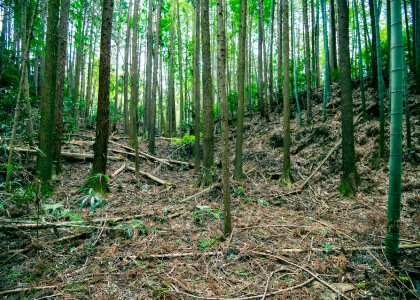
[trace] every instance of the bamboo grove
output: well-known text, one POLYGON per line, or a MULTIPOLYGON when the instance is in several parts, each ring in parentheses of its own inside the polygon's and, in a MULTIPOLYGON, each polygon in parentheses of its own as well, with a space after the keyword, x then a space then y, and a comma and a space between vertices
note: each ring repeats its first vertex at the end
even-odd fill
MULTIPOLYGON (((407 98, 407 73, 416 73, 416 89, 420 93, 420 0, 368 0, 315 0, 311 1, 291 0, 216 0, 169 1, 155 0, 6 0, 1 3, 0 72, 2 123, 7 125, 10 137, 6 187, 11 182, 15 142, 18 138, 37 150, 36 178, 46 184, 61 171, 61 143, 64 132, 80 129, 96 129, 92 172, 85 185, 101 192, 109 192, 106 180, 107 147, 110 134, 129 135, 128 145, 138 150, 138 136, 147 142, 150 154, 155 154, 155 136, 174 137, 195 136, 195 170, 201 174, 196 186, 209 186, 213 181, 215 132, 221 133, 222 151, 225 234, 231 233, 229 190, 229 119, 236 118, 235 180, 241 180, 244 114, 258 112, 266 122, 270 122, 269 112, 275 109, 283 110, 284 143, 283 170, 280 182, 291 186, 293 180, 290 157, 291 138, 290 129, 290 109, 297 109, 300 126, 311 126, 313 90, 323 86, 323 122, 328 121, 327 106, 330 96, 330 84, 340 82, 341 102, 343 173, 339 189, 346 195, 353 196, 360 181, 355 162, 353 118, 352 80, 358 80, 361 86, 362 118, 367 119, 365 81, 369 76, 377 92, 380 111, 379 156, 384 159, 390 158, 390 170, 387 254, 392 261, 398 252, 398 224, 401 195, 402 122, 404 114, 407 125, 406 147, 411 148, 409 109, 406 101, 404 112, 403 97, 407 98), (384 151, 386 118, 390 120, 391 127, 390 156, 384 151), (389 85, 389 96, 383 92, 389 85)), ((136 160, 136 173, 141 168, 136 160)))

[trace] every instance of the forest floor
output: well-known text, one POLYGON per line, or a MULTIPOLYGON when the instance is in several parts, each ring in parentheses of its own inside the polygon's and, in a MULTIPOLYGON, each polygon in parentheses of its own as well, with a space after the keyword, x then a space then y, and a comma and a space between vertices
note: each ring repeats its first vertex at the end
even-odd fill
MULTIPOLYGON (((84 193, 77 193, 91 171, 91 161, 64 161, 64 172, 53 181, 54 191, 44 202, 38 230, 32 230, 37 211, 33 198, 19 208, 18 204, 25 196, 23 189, 1 194, 0 223, 0 299, 304 299, 415 299, 420 297, 420 247, 420 211, 420 170, 419 166, 420 124, 420 96, 411 94, 412 138, 416 153, 404 152, 402 182, 401 245, 399 270, 392 269, 384 257, 383 245, 386 226, 388 175, 388 159, 378 159, 379 112, 372 87, 367 88, 368 120, 359 119, 355 125, 355 144, 358 172, 362 181, 354 199, 342 196, 338 189, 341 175, 341 146, 336 150, 305 187, 299 188, 338 141, 341 135, 339 84, 333 84, 326 123, 322 123, 322 88, 315 91, 313 113, 315 123, 311 126, 300 126, 294 105, 291 123, 292 144, 291 169, 295 182, 290 189, 277 183, 282 169, 282 114, 280 108, 270 113, 271 122, 262 121, 258 114, 248 115, 245 120, 244 147, 244 181, 231 181, 233 232, 226 240, 221 239, 223 222, 222 209, 219 130, 216 135, 215 152, 216 159, 215 186, 199 196, 189 200, 185 198, 204 190, 192 187, 199 177, 190 166, 171 163, 169 159, 193 162, 192 146, 157 137, 156 156, 166 161, 141 160, 139 169, 175 185, 161 185, 143 176, 136 179, 133 171, 126 169, 115 176, 111 175, 123 166, 134 166, 133 156, 123 153, 127 140, 121 137, 111 137, 108 165, 110 193, 102 199, 103 209, 96 206, 91 214, 90 196, 84 208, 79 209, 84 193)), ((64 146, 64 152, 92 153, 94 132, 75 132, 64 146)), ((19 175, 22 181, 31 180, 36 158, 21 153, 19 175)), ((354 85, 354 116, 361 112, 359 87, 354 85)), ((232 123, 230 130, 231 162, 234 158, 235 128, 232 123)), ((389 152, 389 124, 386 120, 386 147, 389 152)), ((147 142, 140 140, 140 151, 147 152, 147 142)))

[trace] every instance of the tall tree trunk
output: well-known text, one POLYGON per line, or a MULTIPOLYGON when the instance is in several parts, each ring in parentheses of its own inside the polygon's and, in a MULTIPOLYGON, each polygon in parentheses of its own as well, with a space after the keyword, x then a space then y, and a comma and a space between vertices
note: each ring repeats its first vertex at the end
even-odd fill
MULTIPOLYGON (((277 66, 278 64, 277 75, 278 79, 277 83, 278 89, 278 94, 277 103, 280 103, 280 100, 282 97, 281 79, 282 73, 282 56, 283 50, 282 52, 283 26, 283 5, 282 1, 284 0, 279 0, 278 2, 277 17, 278 22, 277 25, 278 32, 277 41, 277 47, 278 59, 277 66)), ((250 26, 250 32, 252 31, 250 26)))
MULTIPOLYGON (((251 6, 250 4, 249 22, 250 24, 249 37, 248 56, 248 101, 247 99, 248 105, 248 111, 250 114, 252 107, 252 100, 251 96, 252 90, 252 55, 253 51, 252 42, 252 21, 251 6)), ((279 65, 279 67, 281 71, 281 67, 279 65)))
POLYGON ((364 70, 363 65, 361 40, 360 33, 358 7, 356 1, 357 0, 353 0, 353 4, 355 17, 356 25, 356 30, 358 43, 359 61, 359 68, 360 86, 361 96, 362 108, 364 120, 368 119, 367 118, 366 106, 365 95, 364 76, 363 73, 364 70))
POLYGON ((416 79, 417 93, 420 94, 420 1, 418 0, 413 0, 411 1, 416 1, 416 17, 415 21, 416 25, 415 26, 415 37, 416 43, 415 41, 416 65, 416 79))
POLYGON ((94 37, 93 38, 92 34, 91 35, 91 41, 89 47, 89 55, 90 67, 88 71, 88 82, 86 96, 86 101, 84 115, 84 130, 88 129, 87 128, 88 123, 89 119, 89 113, 92 96, 92 83, 95 58, 96 48, 96 44, 97 36, 96 33, 94 37), (93 45, 93 51, 92 48, 92 43, 93 45))
MULTIPOLYGON (((151 126, 152 121, 148 118, 152 113, 152 109, 150 105, 151 101, 152 89, 151 91, 152 85, 152 69, 153 69, 152 65, 153 45, 153 12, 154 0, 149 0, 148 15, 147 43, 146 54, 147 55, 146 62, 146 91, 145 96, 144 115, 145 123, 144 129, 144 133, 149 132, 149 144, 152 137, 150 136, 151 126)), ((154 140, 153 142, 152 142, 154 147, 154 140)))
POLYGON ((212 79, 211 60, 210 37, 209 4, 209 0, 202 0, 201 11, 201 24, 202 46, 202 71, 203 93, 203 163, 204 169, 201 176, 202 180, 200 185, 207 186, 213 182, 213 178, 212 169, 214 165, 214 145, 213 141, 214 131, 213 106, 213 94, 212 79))
POLYGON ((406 0, 403 1, 404 6, 405 22, 405 26, 407 39, 408 57, 409 64, 410 68, 410 71, 412 68, 412 62, 411 45, 410 34, 408 22, 407 9, 407 5, 406 0))
POLYGON ((170 41, 169 63, 168 72, 168 105, 169 127, 169 136, 172 137, 176 136, 176 129, 175 106, 175 99, 174 76, 174 43, 175 23, 174 16, 175 4, 175 0, 172 0, 171 9, 171 18, 170 41))
POLYGON ((271 12, 270 21, 269 44, 268 42, 269 48, 269 58, 267 62, 267 66, 269 71, 268 88, 268 100, 271 108, 272 110, 274 105, 273 92, 273 52, 274 22, 274 0, 271 0, 271 12))
POLYGON ((294 30, 295 26, 294 17, 294 5, 293 0, 291 0, 290 5, 291 3, 291 36, 292 42, 291 40, 292 46, 292 56, 293 66, 294 82, 294 86, 295 98, 297 106, 299 120, 299 124, 302 126, 303 125, 300 107, 298 97, 297 77, 296 66, 296 62, 299 58, 295 59, 295 35, 294 30))
POLYGON ((200 4, 200 0, 197 0, 194 7, 195 13, 194 52, 195 50, 194 57, 194 123, 195 145, 195 170, 199 172, 200 164, 200 63, 200 4))
POLYGON ((391 80, 392 83, 391 88, 392 101, 391 108, 392 111, 391 116, 390 149, 389 178, 388 209, 387 220, 388 218, 385 254, 394 266, 398 258, 399 232, 400 225, 401 195, 402 152, 402 139, 403 101, 402 95, 403 85, 402 81, 404 70, 403 62, 404 58, 404 51, 402 29, 401 0, 392 0, 391 5, 391 80))
POLYGON ((182 42, 181 29, 180 31, 181 25, 180 20, 179 5, 179 1, 177 1, 177 25, 178 47, 178 63, 179 67, 180 87, 180 122, 179 120, 180 128, 180 135, 179 133, 180 138, 182 138, 184 134, 184 102, 183 87, 184 89, 183 83, 184 85, 183 78, 182 56, 182 42))
POLYGON ((26 44, 24 49, 23 56, 21 71, 21 75, 19 83, 19 87, 14 115, 13 125, 12 130, 10 141, 8 159, 6 178, 5 186, 7 190, 11 188, 10 184, 11 174, 13 167, 13 161, 14 149, 18 124, 20 111, 20 105, 23 92, 23 85, 25 76, 25 72, 28 70, 27 66, 29 55, 30 46, 31 42, 34 25, 35 18, 38 6, 38 0, 36 0, 32 17, 31 22, 30 28, 26 44))
POLYGON ((329 59, 328 38, 327 28, 326 15, 326 0, 321 0, 321 5, 323 24, 323 32, 324 44, 325 64, 324 75, 325 79, 324 84, 323 108, 323 112, 322 119, 324 123, 326 120, 326 106, 328 101, 330 97, 330 84, 329 73, 330 75, 329 68, 329 59))
POLYGON ((62 172, 61 152, 61 143, 63 127, 63 113, 64 93, 65 71, 67 56, 67 39, 70 4, 70 0, 61 0, 60 20, 58 32, 59 38, 57 62, 56 89, 54 124, 54 131, 53 154, 54 171, 57 175, 62 172))
POLYGON ((370 56, 370 60, 367 60, 367 68, 368 74, 372 74, 371 65, 373 57, 373 53, 375 49, 373 49, 373 47, 371 44, 368 28, 367 23, 366 17, 365 0, 363 0, 361 1, 362 5, 362 11, 364 27, 365 49, 367 47, 368 47, 370 56))
POLYGON ((130 113, 130 121, 129 138, 128 145, 133 148, 138 144, 137 137, 137 106, 139 94, 138 87, 139 89, 138 76, 138 64, 139 60, 138 51, 138 14, 139 0, 134 0, 133 17, 133 22, 132 45, 132 60, 130 73, 131 81, 130 80, 131 86, 130 113))
POLYGON ((336 72, 338 68, 337 63, 337 54, 336 47, 337 43, 336 36, 336 28, 335 9, 334 0, 330 0, 330 26, 331 30, 330 49, 330 57, 329 55, 330 62, 330 66, 332 74, 336 72))
POLYGON ((284 28, 283 35, 284 67, 284 78, 283 89, 284 97, 283 120, 284 123, 283 128, 283 139, 284 143, 283 150, 283 171, 282 176, 280 180, 281 183, 285 183, 289 188, 293 181, 291 174, 290 169, 291 164, 290 159, 291 137, 290 132, 290 88, 289 57, 289 0, 283 0, 284 5, 283 12, 283 24, 284 28))
POLYGON ((320 16, 319 7, 319 0, 316 0, 316 17, 315 36, 315 52, 316 60, 315 64, 316 76, 316 87, 319 88, 320 86, 320 70, 319 51, 319 30, 320 32, 319 25, 319 14, 320 16))
POLYGON ((312 55, 311 59, 311 87, 315 87, 316 73, 316 65, 315 39, 316 35, 315 14, 315 1, 310 1, 311 5, 311 51, 312 55))
POLYGON ((407 139, 406 146, 407 148, 411 148, 411 120, 410 122, 411 116, 409 102, 408 82, 407 69, 406 63, 404 59, 403 61, 404 65, 404 91, 403 95, 405 104, 404 103, 405 109, 406 129, 406 135, 407 139))
POLYGON ((376 27, 376 23, 374 9, 374 0, 369 0, 370 15, 371 19, 372 40, 372 55, 371 59, 372 79, 372 85, 374 90, 378 90, 378 73, 377 58, 377 54, 375 49, 377 49, 376 27))
POLYGON ((310 56, 309 30, 308 19, 308 17, 307 0, 303 0, 303 16, 304 24, 306 53, 305 64, 306 79, 307 99, 307 107, 306 122, 308 125, 312 123, 311 99, 312 97, 311 79, 310 56))
POLYGON ((158 84, 158 79, 157 81, 158 73, 159 58, 160 36, 160 26, 161 14, 162 0, 159 0, 158 3, 156 19, 156 33, 154 50, 153 65, 153 88, 151 92, 151 100, 149 104, 151 113, 150 116, 149 139, 149 143, 148 145, 150 154, 155 154, 155 140, 156 118, 156 96, 158 84))
POLYGON ((241 0, 241 17, 239 36, 238 73, 238 111, 237 113, 238 117, 237 121, 236 142, 235 163, 234 180, 242 180, 243 176, 242 166, 243 166, 242 154, 243 152, 243 138, 244 116, 245 76, 245 58, 246 38, 246 34, 247 6, 247 0, 241 0))
POLYGON ((129 132, 129 118, 128 97, 128 78, 129 74, 128 69, 129 56, 130 42, 130 36, 131 12, 132 0, 129 0, 127 23, 126 37, 125 46, 124 67, 124 135, 127 135, 129 132))
POLYGON ((265 117, 264 100, 263 76, 263 21, 263 0, 259 0, 258 2, 259 4, 258 9, 259 13, 258 34, 258 105, 260 112, 262 118, 265 117))
POLYGON ((116 48, 116 68, 115 73, 116 71, 115 80, 116 80, 115 89, 114 109, 113 114, 113 125, 112 130, 113 132, 117 132, 117 117, 118 107, 119 87, 119 76, 118 78, 119 72, 119 55, 120 37, 120 33, 121 29, 119 27, 117 35, 116 48))
POLYGON ((379 35, 380 31, 379 28, 379 24, 380 8, 377 7, 376 1, 373 0, 375 19, 375 27, 376 49, 377 65, 378 83, 377 81, 378 87, 379 104, 380 112, 380 121, 379 144, 379 155, 382 159, 384 156, 384 146, 385 141, 384 129, 385 124, 384 101, 384 89, 383 85, 382 66, 382 59, 380 41, 379 35))
POLYGON ((228 134, 229 133, 228 126, 228 113, 225 83, 225 70, 226 66, 225 47, 225 32, 224 25, 222 20, 223 16, 222 0, 217 0, 218 24, 218 68, 219 94, 221 105, 222 140, 222 175, 223 173, 222 185, 224 204, 224 235, 227 236, 232 232, 232 227, 230 203, 229 157, 228 134))
POLYGON ((351 75, 349 40, 349 8, 346 0, 337 0, 338 14, 339 40, 339 59, 341 95, 341 108, 342 130, 342 153, 343 175, 341 179, 340 189, 344 194, 352 197, 355 195, 357 186, 359 184, 359 180, 355 163, 354 138, 353 117, 351 75))
MULTIPOLYGON (((51 130, 54 126, 55 98, 56 94, 56 87, 57 63, 45 63, 45 82, 43 88, 43 94, 40 113, 41 113, 39 136, 39 150, 37 157, 37 165, 36 169, 37 176, 43 183, 47 183, 51 179, 52 173, 52 163, 53 135, 51 130)), ((59 9, 59 0, 49 0, 48 5, 47 30, 46 39, 46 48, 45 57, 47 62, 57 62, 58 40, 56 33, 58 29, 59 9)))
POLYGON ((107 158, 110 120, 110 112, 109 108, 110 102, 110 96, 111 42, 113 6, 114 5, 113 0, 103 0, 103 5, 101 34, 100 53, 99 78, 98 100, 97 115, 96 134, 94 148, 94 156, 92 170, 88 179, 84 186, 93 188, 97 192, 103 194, 108 192, 109 190, 106 177, 107 158))

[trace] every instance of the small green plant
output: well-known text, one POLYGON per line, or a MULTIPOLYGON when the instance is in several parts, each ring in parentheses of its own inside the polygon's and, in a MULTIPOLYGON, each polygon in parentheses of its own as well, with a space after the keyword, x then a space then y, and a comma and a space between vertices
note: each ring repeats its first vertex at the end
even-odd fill
POLYGON ((244 195, 244 190, 242 186, 239 186, 236 192, 238 196, 239 195, 244 195))
POLYGON ((206 220, 206 215, 209 215, 216 219, 220 219, 222 215, 221 210, 221 209, 220 205, 215 213, 209 206, 196 205, 196 209, 193 214, 194 221, 198 224, 202 224, 203 221, 206 220))
POLYGON ((134 219, 131 222, 131 228, 134 229, 132 230, 137 229, 139 233, 143 235, 147 235, 148 232, 145 224, 142 220, 134 219))
POLYGON ((236 274, 242 276, 246 276, 247 274, 243 269, 239 268, 240 269, 236 269, 235 272, 236 274))
POLYGON ((334 249, 334 246, 327 242, 328 243, 326 243, 322 245, 325 249, 325 252, 328 253, 332 250, 333 247, 334 249))
POLYGON ((269 204, 266 200, 262 199, 258 199, 257 201, 262 205, 264 206, 268 206, 269 204))
POLYGON ((97 206, 99 206, 102 210, 102 201, 98 194, 97 195, 91 187, 88 191, 88 193, 77 200, 74 204, 75 204, 80 201, 82 201, 81 205, 80 205, 79 209, 82 209, 86 201, 90 200, 91 213, 93 213, 94 212, 95 202, 97 202, 97 206))
POLYGON ((211 238, 207 240, 200 240, 200 247, 201 249, 205 249, 211 247, 215 244, 216 244, 217 240, 217 238, 211 238))

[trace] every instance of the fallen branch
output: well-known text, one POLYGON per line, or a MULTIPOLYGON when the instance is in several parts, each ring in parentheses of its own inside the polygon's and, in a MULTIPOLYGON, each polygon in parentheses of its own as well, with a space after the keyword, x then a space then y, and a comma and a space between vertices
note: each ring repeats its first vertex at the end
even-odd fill
POLYGON ((116 177, 119 173, 123 172, 126 168, 126 166, 124 163, 121 167, 112 174, 112 177, 116 177))
POLYGON ((12 293, 27 291, 36 289, 40 290, 47 289, 53 289, 59 287, 56 285, 52 286, 49 286, 35 287, 19 288, 11 290, 0 291, 0 295, 2 295, 12 293))
POLYGON ((219 184, 215 184, 197 193, 186 198, 182 200, 178 201, 178 203, 181 203, 189 201, 196 198, 205 193, 210 191, 219 184))
POLYGON ((339 291, 323 280, 318 276, 318 274, 312 272, 304 267, 289 261, 284 258, 275 255, 258 252, 254 251, 250 251, 250 252, 258 255, 271 257, 284 262, 288 264, 296 267, 308 273, 314 278, 316 279, 330 289, 342 297, 347 300, 351 300, 349 298, 339 291))
MULTIPOLYGON (((67 152, 62 152, 61 154, 62 158, 74 160, 91 160, 94 158, 94 154, 75 153, 67 152)), ((12 150, 15 152, 26 153, 26 154, 37 155, 38 151, 34 149, 26 148, 16 147, 12 150)), ((109 159, 118 159, 117 157, 113 156, 108 156, 109 159)), ((9 151, 9 148, 6 149, 9 151)))
POLYGON ((139 258, 143 260, 152 259, 176 258, 183 257, 207 256, 209 256, 223 255, 223 251, 218 251, 216 252, 203 252, 177 253, 157 254, 149 254, 141 253, 135 256, 130 256, 130 258, 135 258, 133 259, 139 258))
POLYGON ((270 293, 266 293, 263 295, 258 295, 245 297, 237 298, 231 298, 211 297, 203 297, 192 295, 192 294, 177 290, 177 291, 164 292, 167 294, 176 293, 185 295, 191 297, 195 299, 212 300, 243 300, 258 299, 265 296, 265 297, 277 295, 281 293, 287 292, 304 286, 313 281, 314 279, 315 278, 310 278, 310 279, 300 284, 287 288, 278 290, 274 292, 270 293))
MULTIPOLYGON (((167 181, 161 179, 150 174, 145 172, 139 171, 139 174, 152 180, 162 185, 165 185, 167 187, 171 187, 171 186, 175 187, 176 185, 167 181)), ((127 170, 128 169, 132 171, 135 172, 135 168, 127 166, 127 170)))
MULTIPOLYGON (((115 149, 111 149, 111 151, 122 154, 128 155, 134 157, 135 157, 135 153, 132 153, 125 151, 115 149)), ((146 160, 148 159, 149 158, 141 154, 139 154, 139 157, 145 160, 146 160)), ((168 166, 171 166, 171 164, 165 161, 162 161, 160 162, 168 166)))

